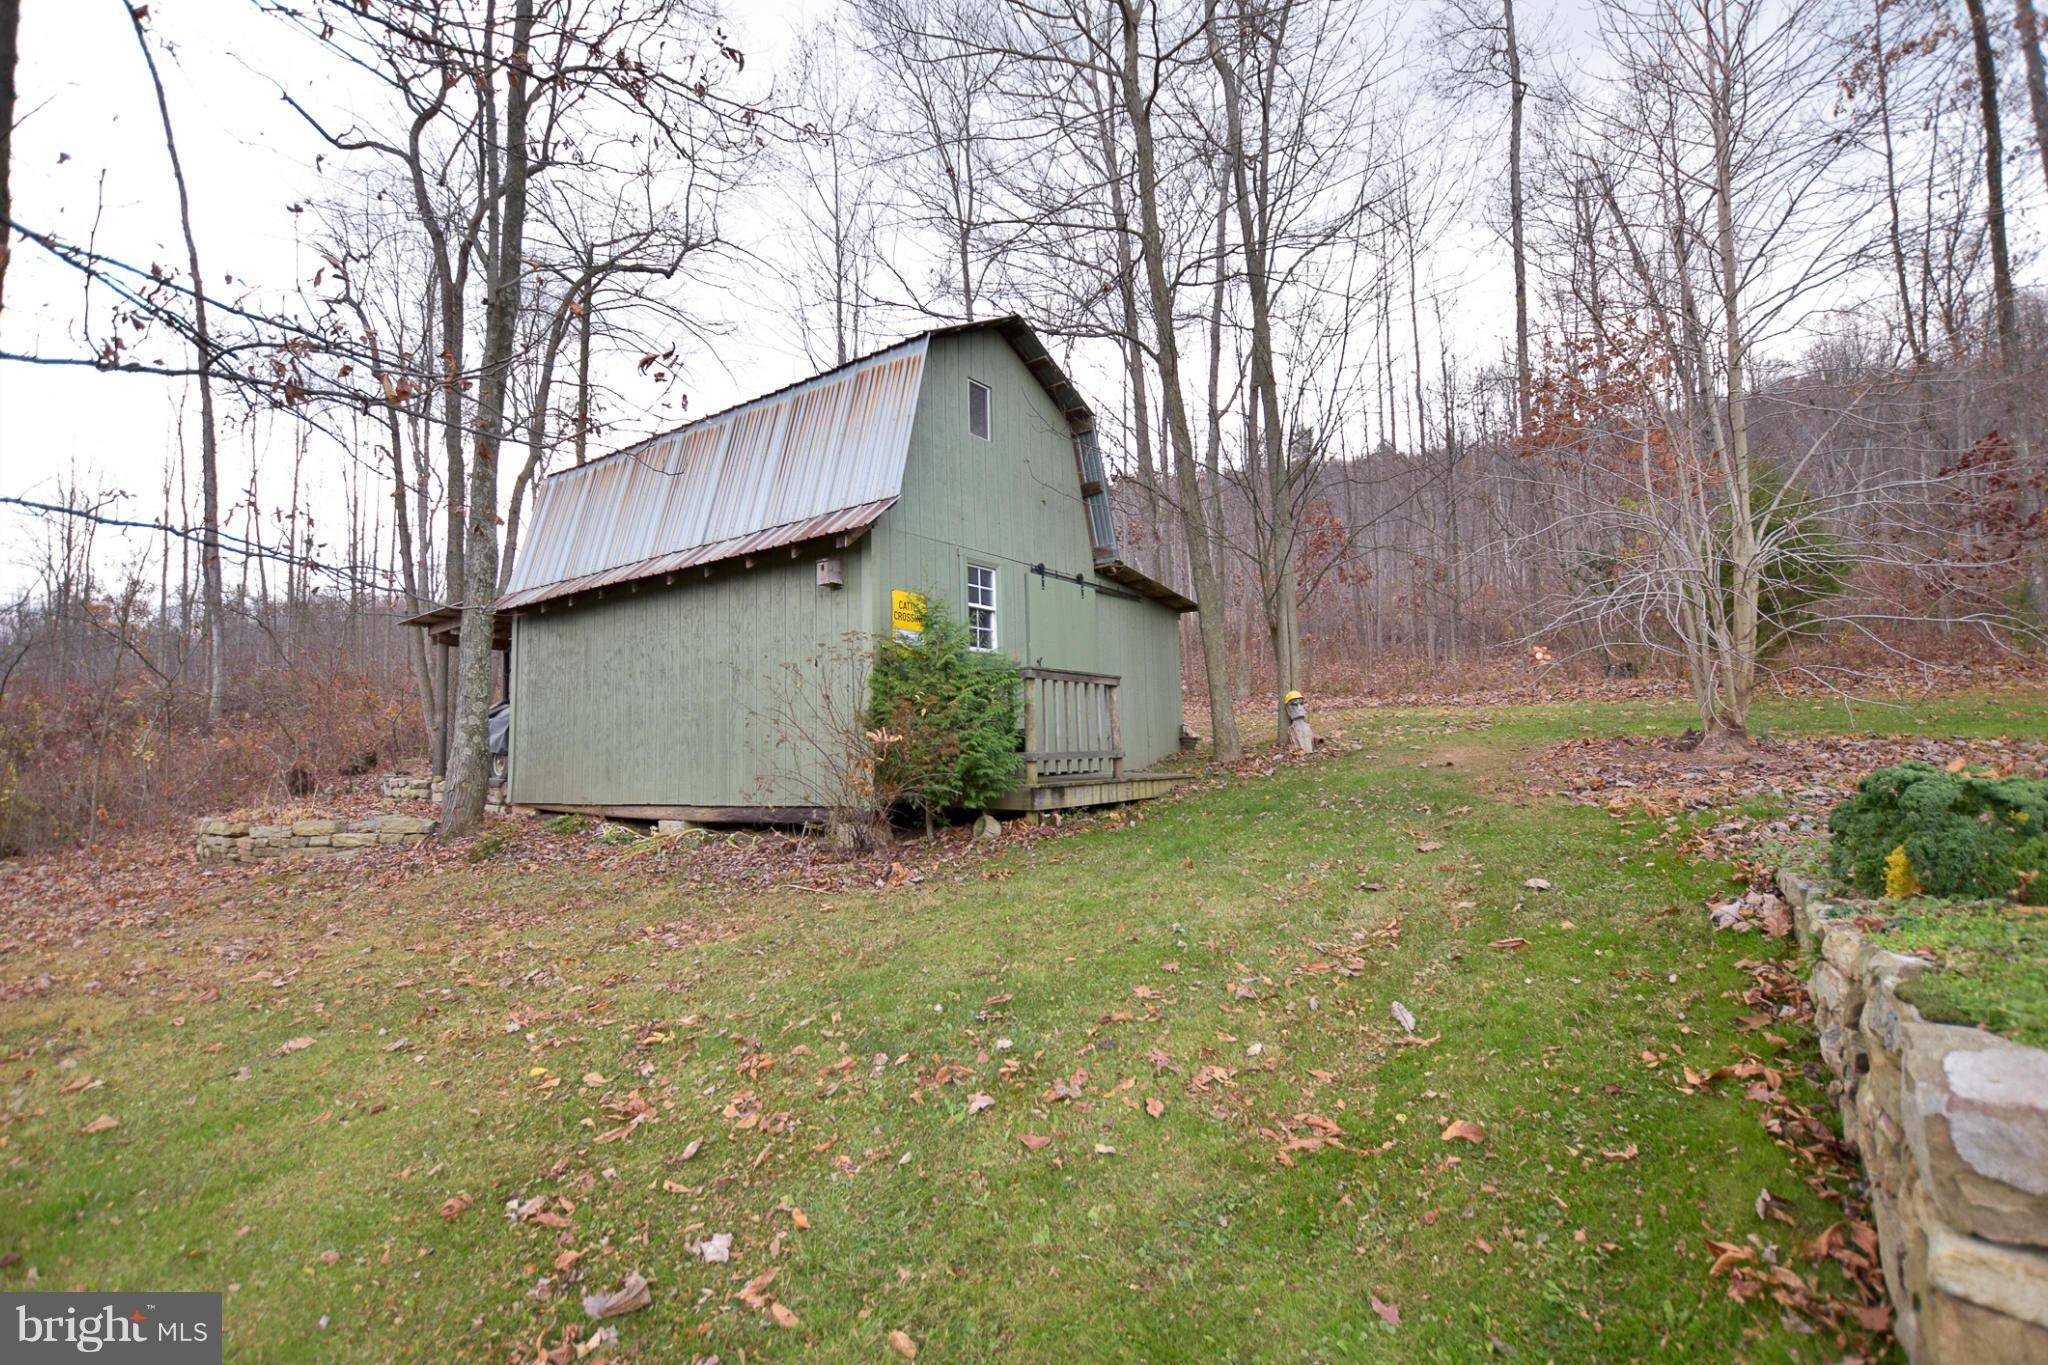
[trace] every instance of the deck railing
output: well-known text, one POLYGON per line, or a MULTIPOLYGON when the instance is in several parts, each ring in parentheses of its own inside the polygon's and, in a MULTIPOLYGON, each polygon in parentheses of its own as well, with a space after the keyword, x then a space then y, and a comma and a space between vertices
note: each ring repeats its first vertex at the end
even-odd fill
POLYGON ((1121 778, 1124 765, 1117 700, 1119 677, 1028 666, 1020 670, 1024 683, 1025 738, 1024 743, 1025 785, 1032 788, 1044 782, 1093 777, 1121 778))

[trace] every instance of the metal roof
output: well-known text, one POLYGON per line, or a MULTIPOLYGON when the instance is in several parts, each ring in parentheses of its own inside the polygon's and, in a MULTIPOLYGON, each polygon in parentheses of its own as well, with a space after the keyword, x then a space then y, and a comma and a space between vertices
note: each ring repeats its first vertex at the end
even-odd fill
POLYGON ((512 609, 579 592, 865 528, 898 498, 929 338, 920 336, 847 365, 714 415, 611 456, 552 475, 537 488, 533 519, 499 608, 512 609))
POLYGON ((1194 604, 1118 561, 1091 410, 1028 324, 1012 316, 937 328, 597 460, 546 476, 536 487, 532 518, 498 610, 514 610, 588 591, 826 538, 850 538, 873 524, 899 497, 930 338, 977 330, 999 331, 1065 415, 1074 437, 1077 468, 1099 571, 1179 611, 1194 604))

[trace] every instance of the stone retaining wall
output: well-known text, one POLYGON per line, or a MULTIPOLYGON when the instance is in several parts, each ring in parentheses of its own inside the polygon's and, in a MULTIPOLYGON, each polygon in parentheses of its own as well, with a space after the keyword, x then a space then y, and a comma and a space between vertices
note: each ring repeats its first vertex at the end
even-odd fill
POLYGON ((1880 949, 1850 920, 1854 907, 1830 901, 1821 882, 1782 872, 1779 887, 1792 906, 1799 943, 1815 959, 1809 982, 1823 1058, 1835 1077, 1830 1086, 1848 1138, 1863 1156, 1898 1339, 1915 1365, 1974 1365, 1978 1362, 2048 1362, 2048 1051, 2020 1045, 1981 1030, 1928 1022, 1897 990, 1927 969, 1925 960, 1880 949))
POLYGON ((397 813, 352 819, 310 818, 275 824, 223 818, 198 821, 195 855, 201 861, 245 861, 284 856, 349 856, 371 847, 420 843, 436 829, 436 821, 397 813))
MULTIPOLYGON (((380 781, 380 793, 385 799, 428 801, 437 807, 442 804, 445 793, 445 778, 427 774, 393 772, 384 774, 380 781)), ((507 805, 503 786, 493 782, 487 793, 486 809, 503 810, 507 805)))

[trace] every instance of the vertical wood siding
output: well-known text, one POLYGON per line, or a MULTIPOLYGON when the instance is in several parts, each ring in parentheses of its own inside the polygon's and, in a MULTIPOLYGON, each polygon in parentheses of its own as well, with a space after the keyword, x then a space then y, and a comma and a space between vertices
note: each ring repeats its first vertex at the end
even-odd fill
POLYGON ((875 526, 873 569, 880 608, 876 629, 886 628, 886 602, 890 588, 935 592, 962 611, 967 563, 990 564, 998 569, 998 647, 1027 665, 1120 675, 1119 701, 1128 772, 1143 769, 1176 750, 1181 713, 1178 616, 1158 603, 1127 600, 1126 590, 1097 576, 1067 420, 1005 341, 992 332, 932 338, 900 499, 875 526), (967 431, 967 381, 971 378, 990 386, 994 439, 982 442, 967 431), (1082 574, 1107 593, 1031 574, 1038 563, 1062 575, 1082 574))
POLYGON ((815 586, 814 556, 680 575, 675 587, 610 588, 602 599, 515 617, 511 796, 517 802, 539 804, 809 805, 803 790, 774 776, 786 762, 762 713, 785 661, 803 661, 840 646, 850 631, 879 635, 889 630, 889 589, 934 592, 962 611, 968 562, 997 568, 999 648, 1042 667, 1117 675, 1126 772, 1142 770, 1176 749, 1180 717, 1180 658, 1177 614, 1096 576, 1070 436, 1063 416, 999 334, 969 333, 931 339, 900 500, 859 544, 840 554, 847 582, 839 591, 815 586), (967 431, 967 378, 991 389, 993 440, 981 442, 967 431), (1107 592, 1032 576, 1037 562, 1065 575, 1080 573, 1107 592))
MULTIPOLYGON (((835 590, 815 586, 815 556, 720 571, 712 578, 683 574, 675 588, 649 584, 636 593, 614 588, 603 601, 515 617, 511 798, 524 804, 808 805, 800 789, 774 775, 792 756, 777 753, 773 728, 764 718, 768 690, 780 684, 783 661, 805 661, 840 646, 848 632, 872 629, 866 548, 858 545, 840 553, 847 585, 835 590)), ((864 687, 864 679, 844 678, 842 686, 864 687)))

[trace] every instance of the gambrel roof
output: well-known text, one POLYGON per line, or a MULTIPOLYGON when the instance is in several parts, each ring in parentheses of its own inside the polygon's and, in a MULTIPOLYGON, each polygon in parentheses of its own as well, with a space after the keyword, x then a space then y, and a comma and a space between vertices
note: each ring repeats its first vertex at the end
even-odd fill
POLYGON ((513 610, 584 592, 815 541, 852 538, 873 524, 899 497, 931 338, 986 328, 1002 334, 1068 419, 1098 571, 1182 611, 1193 603, 1117 561, 1104 477, 1095 443, 1093 414, 1027 323, 1007 317, 927 331, 863 357, 586 464, 553 473, 536 486, 532 519, 498 610, 513 610))

